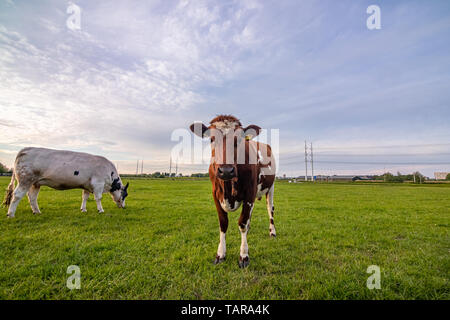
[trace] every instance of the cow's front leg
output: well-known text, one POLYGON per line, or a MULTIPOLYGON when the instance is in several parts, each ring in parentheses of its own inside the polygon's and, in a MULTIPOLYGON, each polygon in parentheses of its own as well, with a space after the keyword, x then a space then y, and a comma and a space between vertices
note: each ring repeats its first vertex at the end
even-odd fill
POLYGON ((244 201, 243 209, 242 210, 238 223, 241 234, 241 242, 239 262, 239 267, 242 268, 249 266, 249 256, 248 249, 247 236, 250 225, 251 216, 254 204, 251 202, 244 201))
POLYGON ((220 230, 220 239, 218 248, 216 256, 214 262, 214 264, 218 264, 224 261, 225 260, 226 252, 226 234, 228 226, 228 217, 227 212, 224 211, 221 206, 218 200, 214 197, 215 202, 219 220, 220 230))
POLYGON ((82 196, 82 200, 81 211, 83 212, 87 212, 86 205, 88 199, 90 195, 90 192, 86 190, 83 190, 82 196))
POLYGON ((95 187, 94 188, 94 197, 97 205, 98 213, 104 213, 104 212, 101 201, 102 200, 103 190, 103 185, 95 187))

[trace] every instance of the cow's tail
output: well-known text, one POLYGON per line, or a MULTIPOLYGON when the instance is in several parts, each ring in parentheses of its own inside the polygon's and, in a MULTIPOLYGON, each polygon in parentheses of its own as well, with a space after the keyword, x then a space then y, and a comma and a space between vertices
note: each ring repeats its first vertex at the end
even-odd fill
POLYGON ((12 200, 13 194, 15 187, 15 175, 14 171, 13 171, 10 183, 7 188, 4 200, 2 204, 4 206, 8 208, 10 205, 12 200))

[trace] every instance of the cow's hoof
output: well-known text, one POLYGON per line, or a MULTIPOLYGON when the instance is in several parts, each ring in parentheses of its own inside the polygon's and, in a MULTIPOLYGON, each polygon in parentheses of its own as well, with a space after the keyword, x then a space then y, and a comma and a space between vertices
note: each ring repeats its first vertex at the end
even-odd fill
POLYGON ((7 218, 15 218, 15 215, 13 215, 7 214, 7 216, 6 214, 7 218))
POLYGON ((270 238, 276 238, 276 234, 274 233, 270 233, 270 238))
POLYGON ((81 209, 81 212, 86 213, 88 211, 85 209, 81 209))
POLYGON ((100 211, 99 209, 98 213, 100 214, 104 213, 104 211, 100 211))
POLYGON ((215 265, 219 264, 225 261, 225 257, 221 258, 218 256, 216 256, 214 262, 213 261, 214 265, 215 265))
POLYGON ((239 266, 240 268, 244 268, 248 267, 249 263, 249 257, 247 256, 243 258, 240 255, 239 262, 239 266))
POLYGON ((37 215, 41 214, 41 212, 33 212, 33 215, 37 215))

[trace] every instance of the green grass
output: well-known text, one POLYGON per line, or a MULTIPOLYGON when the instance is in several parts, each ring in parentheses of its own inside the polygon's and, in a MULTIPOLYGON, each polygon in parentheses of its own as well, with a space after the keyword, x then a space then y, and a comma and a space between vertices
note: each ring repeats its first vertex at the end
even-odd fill
MULTIPOLYGON (((449 264, 450 185, 328 184, 292 184, 277 182, 275 189, 275 222, 278 238, 270 239, 268 233, 269 223, 264 201, 258 201, 253 212, 249 239, 250 266, 246 269, 238 269, 240 237, 237 225, 239 212, 229 213, 230 224, 227 236, 227 261, 217 266, 212 265, 219 239, 219 226, 208 180, 131 180, 126 210, 117 209, 108 195, 104 195, 103 204, 106 214, 98 214, 92 197, 88 203, 88 213, 80 213, 81 190, 61 191, 43 188, 39 196, 41 215, 33 216, 26 197, 21 202, 14 219, 6 219, 6 209, 0 209, 0 299, 450 299, 449 264), (381 269, 381 290, 369 290, 366 286, 368 265, 378 265, 381 269), (68 265, 78 265, 81 270, 81 290, 69 290, 66 286, 68 265)), ((0 178, 0 189, 6 188, 10 178, 0 178)))

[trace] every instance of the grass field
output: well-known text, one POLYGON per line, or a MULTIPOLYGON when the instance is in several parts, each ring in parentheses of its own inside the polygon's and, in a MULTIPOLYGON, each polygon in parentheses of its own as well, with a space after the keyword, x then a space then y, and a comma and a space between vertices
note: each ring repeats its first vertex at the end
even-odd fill
MULTIPOLYGON (((131 180, 126 210, 117 209, 108 195, 104 195, 103 204, 106 214, 98 214, 92 196, 88 203, 88 213, 80 213, 81 190, 59 191, 43 187, 38 199, 42 215, 33 216, 26 197, 22 200, 14 219, 6 219, 6 208, 0 209, 0 299, 449 299, 450 247, 450 185, 328 184, 292 184, 277 182, 275 189, 275 222, 278 238, 270 239, 268 233, 269 223, 264 201, 258 201, 253 212, 249 241, 250 265, 247 269, 238 269, 240 237, 237 225, 238 212, 229 213, 230 225, 227 235, 227 261, 217 266, 212 265, 219 239, 219 228, 209 180, 131 180), (81 290, 69 290, 66 286, 68 265, 79 265, 81 272, 81 290), (370 290, 366 287, 367 269, 372 264, 381 268, 381 290, 370 290)), ((9 177, 1 177, 0 189, 4 190, 9 182, 9 177)))

